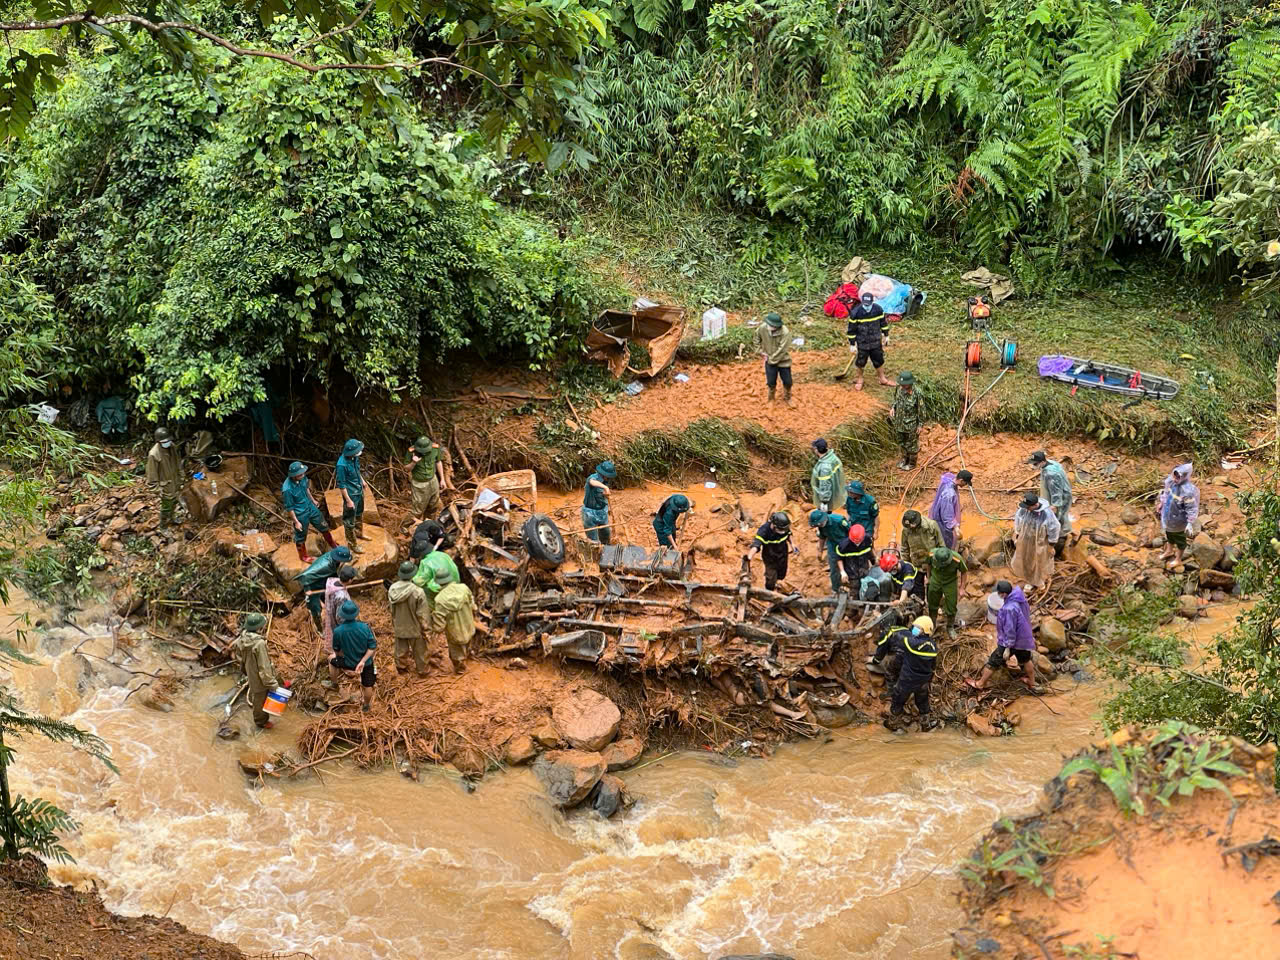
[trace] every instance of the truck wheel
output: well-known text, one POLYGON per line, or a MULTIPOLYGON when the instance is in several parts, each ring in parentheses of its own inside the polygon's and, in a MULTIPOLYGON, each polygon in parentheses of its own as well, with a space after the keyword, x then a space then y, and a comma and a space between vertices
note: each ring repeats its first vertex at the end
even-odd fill
POLYGON ((565 557, 565 546, 563 537, 557 526, 548 516, 541 514, 534 514, 524 524, 522 531, 525 544, 530 556, 554 567, 560 565, 565 557))

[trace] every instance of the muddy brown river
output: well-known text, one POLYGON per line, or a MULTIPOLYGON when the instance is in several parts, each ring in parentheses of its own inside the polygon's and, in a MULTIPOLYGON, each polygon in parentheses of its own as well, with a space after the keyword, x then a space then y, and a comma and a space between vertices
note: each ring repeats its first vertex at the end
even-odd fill
MULTIPOLYGON (((29 707, 92 729, 112 744, 120 776, 69 750, 40 742, 21 743, 13 784, 63 805, 83 826, 67 843, 78 863, 52 869, 56 881, 98 887, 108 907, 121 913, 165 915, 252 952, 307 951, 320 960, 392 960, 421 957, 694 960, 736 952, 780 951, 802 959, 922 960, 948 956, 950 930, 962 919, 954 903, 955 865, 999 815, 1030 806, 1061 761, 1093 734, 1097 688, 1058 680, 1064 696, 1022 701, 1023 727, 1016 737, 982 740, 954 730, 897 736, 877 727, 836 730, 830 742, 785 746, 772 758, 728 762, 712 754, 680 753, 623 774, 637 805, 613 821, 553 810, 527 769, 490 776, 471 795, 441 770, 425 769, 421 782, 329 764, 318 779, 250 788, 235 761, 244 744, 216 740, 220 711, 207 709, 231 679, 214 677, 189 689, 172 714, 148 710, 122 688, 87 685, 70 649, 33 637, 26 644, 46 658, 43 666, 15 669, 13 683, 29 707)), ((263 747, 292 747, 302 718, 295 714, 257 740, 263 747)))

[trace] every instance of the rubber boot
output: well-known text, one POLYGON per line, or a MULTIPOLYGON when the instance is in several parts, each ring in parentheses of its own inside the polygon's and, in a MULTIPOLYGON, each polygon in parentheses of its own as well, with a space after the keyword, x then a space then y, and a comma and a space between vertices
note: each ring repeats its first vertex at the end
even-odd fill
POLYGON ((356 531, 357 539, 367 541, 371 539, 371 538, 364 535, 364 522, 361 518, 356 525, 356 531))
POLYGON ((354 523, 344 523, 345 536, 347 545, 353 554, 363 554, 363 548, 359 546, 354 523))
POLYGON ((794 405, 792 398, 792 387, 784 387, 784 403, 789 407, 793 407, 794 405))
POLYGON ((774 403, 776 399, 776 387, 768 387, 768 393, 767 402, 774 403))
POLYGON ((323 536, 328 546, 332 549, 336 548, 338 546, 333 537, 330 530, 323 531, 323 536))
POLYGON ((298 543, 295 544, 299 560, 305 564, 309 564, 313 562, 313 558, 307 555, 306 550, 305 543, 298 543))

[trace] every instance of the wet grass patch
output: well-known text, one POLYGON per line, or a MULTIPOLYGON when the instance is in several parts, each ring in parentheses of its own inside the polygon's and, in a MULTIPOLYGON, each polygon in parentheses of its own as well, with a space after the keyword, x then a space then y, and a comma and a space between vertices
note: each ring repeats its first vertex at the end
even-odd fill
POLYGON ((803 460, 803 450, 793 441, 770 433, 755 423, 741 420, 729 421, 717 418, 703 418, 679 430, 646 430, 629 439, 615 458, 621 477, 627 480, 667 481, 680 476, 691 469, 714 474, 718 482, 742 482, 749 479, 754 456, 776 465, 790 465, 803 460))

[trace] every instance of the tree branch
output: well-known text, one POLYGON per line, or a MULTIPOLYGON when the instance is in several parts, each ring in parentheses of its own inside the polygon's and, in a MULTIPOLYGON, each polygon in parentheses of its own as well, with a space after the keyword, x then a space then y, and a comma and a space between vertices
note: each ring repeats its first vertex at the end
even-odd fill
MULTIPOLYGON (((100 18, 89 11, 51 20, 39 21, 0 21, 0 33, 29 32, 58 29, 82 24, 102 27, 129 24, 154 33, 171 30, 191 33, 240 57, 255 57, 276 60, 313 74, 332 70, 360 71, 411 70, 432 64, 444 65, 475 75, 493 87, 508 100, 513 99, 504 86, 483 73, 448 57, 430 57, 412 61, 398 61, 378 63, 339 62, 335 63, 314 63, 301 60, 290 54, 278 51, 242 47, 195 24, 178 21, 154 22, 133 14, 121 14, 100 18)), ((298 52, 327 38, 354 28, 373 4, 369 3, 351 23, 298 48, 298 52)))
POLYGON ((375 0, 370 0, 351 22, 321 35, 297 47, 293 52, 295 56, 307 49, 320 44, 327 40, 353 30, 364 18, 374 6, 375 0))

